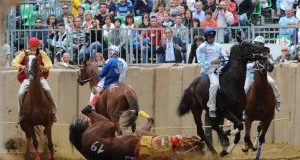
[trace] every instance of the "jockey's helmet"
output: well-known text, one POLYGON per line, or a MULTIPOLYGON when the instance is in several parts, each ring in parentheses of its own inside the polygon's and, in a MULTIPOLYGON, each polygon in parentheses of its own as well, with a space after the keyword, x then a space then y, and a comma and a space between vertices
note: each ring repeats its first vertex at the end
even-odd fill
POLYGON ((111 45, 108 49, 109 53, 116 56, 119 56, 119 48, 117 46, 113 45, 111 45))
POLYGON ((211 36, 215 37, 216 33, 216 31, 212 28, 208 28, 204 30, 204 36, 206 39, 210 36, 211 36))
POLYGON ((35 37, 31 37, 28 41, 28 42, 29 47, 38 47, 40 44, 40 40, 39 39, 35 37))
POLYGON ((265 38, 261 36, 259 36, 255 37, 256 38, 252 41, 255 43, 258 43, 265 44, 265 38))

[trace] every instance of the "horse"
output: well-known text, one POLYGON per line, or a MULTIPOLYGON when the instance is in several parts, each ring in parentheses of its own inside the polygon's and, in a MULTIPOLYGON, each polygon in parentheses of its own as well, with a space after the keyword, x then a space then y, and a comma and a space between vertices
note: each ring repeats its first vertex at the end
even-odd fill
MULTIPOLYGON (((124 126, 126 127, 130 126, 132 131, 135 132, 136 128, 136 124, 135 122, 137 118, 139 110, 138 100, 137 95, 133 88, 127 84, 123 83, 112 85, 112 86, 102 92, 100 96, 100 102, 98 101, 95 107, 96 111, 101 114, 108 118, 116 125, 118 134, 121 135, 122 133, 119 122, 122 114, 125 110, 127 120, 124 122, 124 126), (133 113, 129 111, 135 111, 133 113)), ((91 89, 99 83, 100 79, 98 76, 98 68, 89 61, 89 59, 85 59, 82 66, 81 66, 77 81, 80 85, 84 85, 88 81, 91 89)))
MULTIPOLYGON (((246 65, 248 61, 253 59, 256 48, 251 42, 243 41, 238 44, 232 46, 230 53, 228 62, 219 78, 220 84, 220 89, 218 90, 216 107, 217 105, 217 114, 219 115, 212 125, 212 127, 218 134, 223 139, 228 140, 228 138, 222 131, 217 123, 220 119, 225 118, 229 120, 234 123, 234 130, 229 130, 227 134, 235 135, 234 143, 230 145, 220 153, 221 158, 222 157, 232 152, 236 145, 240 139, 240 131, 243 130, 243 125, 242 121, 243 111, 246 104, 246 96, 244 90, 244 86, 246 75, 246 65)), ((184 92, 181 100, 177 109, 177 113, 180 117, 187 113, 191 110, 197 127, 197 133, 206 144, 209 150, 215 155, 216 151, 213 146, 205 135, 202 125, 201 117, 203 110, 208 111, 207 103, 209 96, 209 80, 207 76, 200 76, 193 80, 189 86, 184 92)))
MULTIPOLYGON (((74 120, 69 127, 69 139, 72 145, 87 159, 91 160, 108 159, 112 160, 131 159, 137 160, 144 159, 140 157, 140 153, 142 150, 141 144, 143 137, 151 137, 156 135, 150 132, 152 125, 153 127, 154 122, 153 118, 148 117, 146 122, 141 128, 137 130, 135 134, 121 135, 117 136, 115 135, 116 127, 110 120, 102 115, 95 112, 91 107, 87 106, 82 111, 82 113, 88 116, 92 120, 91 124, 81 119, 74 120)), ((200 140, 191 138, 185 138, 182 147, 178 147, 179 150, 187 148, 190 149, 200 142, 200 140)), ((171 148, 171 154, 165 155, 161 156, 173 156, 174 154, 171 148)), ((165 152, 158 150, 160 153, 155 152, 156 156, 165 152)), ((161 157, 157 159, 163 159, 161 157)))
POLYGON ((27 140, 27 153, 29 153, 29 147, 31 139, 33 140, 33 144, 35 151, 35 160, 40 160, 40 154, 38 150, 38 142, 34 127, 35 126, 40 125, 44 126, 44 133, 47 137, 48 141, 48 147, 50 151, 50 159, 54 159, 54 152, 52 138, 52 126, 54 122, 52 116, 52 108, 50 100, 46 93, 43 89, 40 80, 40 75, 41 73, 39 68, 40 66, 38 58, 34 55, 28 55, 28 69, 26 72, 29 78, 30 82, 28 90, 25 94, 22 105, 20 111, 20 115, 22 118, 20 122, 21 129, 25 132, 27 140))
POLYGON ((265 141, 265 135, 268 129, 270 124, 274 117, 275 106, 276 102, 275 96, 271 87, 267 79, 267 72, 271 72, 274 68, 267 57, 264 58, 255 62, 254 82, 247 94, 247 104, 245 110, 245 132, 244 141, 245 143, 242 150, 246 153, 250 147, 253 151, 257 150, 256 155, 256 159, 260 159, 262 145, 265 141), (254 146, 250 138, 251 123, 255 120, 261 121, 257 127, 257 131, 256 140, 254 146))

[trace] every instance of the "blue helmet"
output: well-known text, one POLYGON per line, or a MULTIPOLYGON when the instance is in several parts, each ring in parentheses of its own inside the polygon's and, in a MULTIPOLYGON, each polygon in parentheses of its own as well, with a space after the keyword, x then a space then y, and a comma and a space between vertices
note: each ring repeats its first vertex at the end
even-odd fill
POLYGON ((208 36, 212 36, 215 37, 216 33, 216 31, 215 30, 211 28, 208 28, 204 30, 204 36, 207 40, 208 36))

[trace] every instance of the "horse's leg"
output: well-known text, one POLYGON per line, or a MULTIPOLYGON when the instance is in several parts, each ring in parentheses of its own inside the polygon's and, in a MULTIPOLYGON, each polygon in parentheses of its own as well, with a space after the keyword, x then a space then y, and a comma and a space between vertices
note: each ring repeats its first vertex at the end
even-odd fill
POLYGON ((237 144, 240 140, 240 133, 243 129, 243 124, 241 120, 240 119, 242 119, 242 113, 241 116, 239 120, 232 112, 228 111, 225 113, 224 114, 224 118, 228 119, 229 120, 234 123, 234 130, 231 130, 230 133, 231 135, 235 135, 234 143, 231 144, 227 149, 222 151, 220 154, 221 157, 223 157, 229 153, 231 153, 234 148, 235 148, 237 144))
POLYGON ((260 121, 257 127, 256 137, 255 140, 254 145, 252 149, 254 151, 256 151, 258 147, 258 143, 260 135, 262 130, 262 125, 260 121))
MULTIPOLYGON (((217 153, 212 144, 209 140, 205 135, 202 125, 202 122, 201 117, 202 111, 200 111, 197 109, 192 108, 192 112, 194 117, 194 121, 195 121, 197 128, 197 133, 200 137, 206 144, 208 149, 215 155, 217 153)), ((201 146, 199 146, 199 148, 204 148, 201 146)))
POLYGON ((31 127, 27 129, 28 133, 28 136, 31 136, 33 141, 33 145, 35 150, 35 160, 40 160, 40 154, 38 150, 38 143, 37 138, 35 133, 34 128, 33 126, 28 126, 31 127))
POLYGON ((48 146, 50 153, 49 159, 52 160, 54 160, 54 149, 52 139, 52 124, 50 124, 46 126, 45 127, 44 133, 46 134, 48 141, 48 146))
POLYGON ((252 120, 251 120, 247 117, 246 116, 245 123, 245 132, 244 141, 244 145, 242 149, 243 152, 246 152, 250 149, 248 148, 252 149, 253 148, 253 144, 250 137, 251 126, 252 124, 252 120))
POLYGON ((262 122, 261 125, 261 133, 259 137, 259 142, 256 154, 256 159, 260 159, 261 156, 261 152, 262 144, 265 143, 265 135, 267 131, 272 120, 268 120, 267 122, 262 122))

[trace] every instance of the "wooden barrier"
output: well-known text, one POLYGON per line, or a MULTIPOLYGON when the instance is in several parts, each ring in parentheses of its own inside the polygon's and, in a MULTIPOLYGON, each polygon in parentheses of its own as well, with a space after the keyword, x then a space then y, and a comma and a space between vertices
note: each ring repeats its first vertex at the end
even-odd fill
MULTIPOLYGON (((155 118, 155 132, 161 134, 173 134, 196 135, 195 124, 191 113, 180 118, 176 115, 176 111, 184 90, 188 87, 192 80, 199 75, 200 68, 197 64, 187 65, 181 65, 165 64, 161 65, 130 66, 127 75, 126 82, 134 88, 138 95, 140 108, 149 113, 149 115, 155 118)), ((56 147, 58 147, 61 154, 73 156, 74 150, 71 146, 68 139, 68 127, 72 120, 81 116, 80 109, 88 103, 90 93, 90 89, 88 85, 82 86, 78 86, 76 80, 78 72, 70 70, 52 69, 49 78, 49 83, 53 93, 54 99, 58 107, 58 121, 53 128, 53 139, 56 147)), ((294 145, 300 145, 300 137, 298 133, 300 131, 300 127, 296 124, 300 123, 299 99, 300 93, 300 68, 299 64, 282 64, 277 66, 273 74, 281 93, 282 107, 280 112, 276 112, 275 118, 280 120, 272 122, 266 137, 268 142, 283 143, 288 143, 294 145)), ((18 119, 18 103, 17 96, 19 85, 15 77, 17 71, 8 70, 0 71, 0 118, 1 122, 0 129, 0 142, 1 144, 0 151, 5 151, 3 144, 10 138, 23 137, 25 136, 16 123, 18 119)), ((146 120, 142 118, 138 118, 138 127, 146 120)), ((252 129, 255 130, 255 124, 252 129)))

